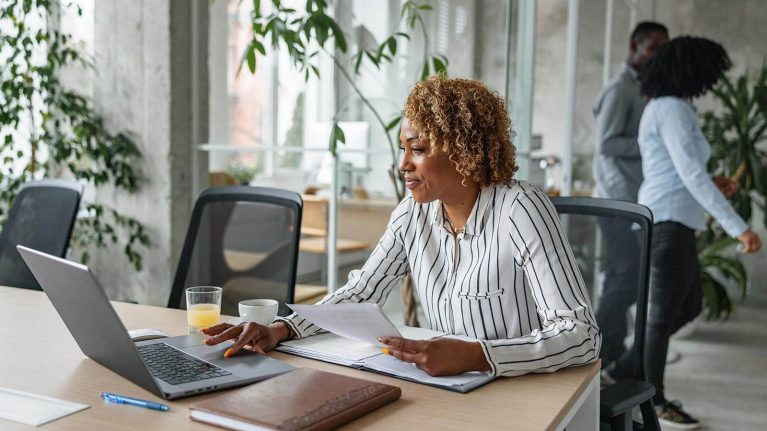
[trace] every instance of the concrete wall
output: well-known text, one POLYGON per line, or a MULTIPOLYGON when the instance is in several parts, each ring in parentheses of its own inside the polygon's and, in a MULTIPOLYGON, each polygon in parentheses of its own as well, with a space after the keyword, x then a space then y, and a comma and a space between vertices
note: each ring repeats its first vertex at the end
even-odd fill
POLYGON ((94 77, 94 103, 112 129, 130 131, 145 156, 138 167, 145 177, 139 192, 133 195, 104 188, 95 193, 97 200, 117 208, 123 214, 136 218, 146 226, 152 242, 151 248, 142 250, 144 269, 136 273, 118 246, 95 255, 92 264, 110 297, 160 305, 165 305, 190 214, 192 191, 192 150, 194 140, 207 139, 207 80, 205 64, 207 51, 206 44, 192 54, 193 18, 206 41, 207 3, 199 1, 204 7, 181 0, 124 1, 104 0, 95 4, 95 59, 98 72, 94 77))

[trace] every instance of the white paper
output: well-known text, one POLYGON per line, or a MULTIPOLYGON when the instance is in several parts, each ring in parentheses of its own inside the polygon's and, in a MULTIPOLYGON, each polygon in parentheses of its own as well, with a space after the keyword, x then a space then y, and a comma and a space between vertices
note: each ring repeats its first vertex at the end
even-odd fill
POLYGON ((40 425, 82 410, 90 407, 85 404, 76 403, 45 396, 0 387, 0 418, 34 426, 40 425))
POLYGON ((404 338, 415 340, 427 340, 444 336, 446 335, 444 333, 426 328, 403 326, 398 325, 397 328, 400 332, 404 338))
POLYGON ((345 339, 331 333, 326 333, 300 339, 283 342, 280 346, 289 348, 286 350, 296 349, 316 353, 318 357, 325 356, 342 358, 350 362, 355 362, 374 355, 382 353, 379 348, 368 343, 345 339))
POLYGON ((308 305, 288 304, 297 314, 323 329, 343 337, 376 345, 381 345, 376 338, 386 336, 401 337, 400 333, 386 316, 378 305, 369 303, 344 303, 342 304, 330 304, 308 305))

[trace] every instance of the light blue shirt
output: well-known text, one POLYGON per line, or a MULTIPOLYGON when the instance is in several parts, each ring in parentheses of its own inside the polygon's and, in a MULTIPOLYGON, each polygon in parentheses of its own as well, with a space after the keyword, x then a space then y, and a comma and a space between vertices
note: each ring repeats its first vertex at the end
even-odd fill
POLYGON ((655 222, 670 221, 678 222, 693 229, 706 230, 704 215, 706 211, 714 217, 732 238, 745 232, 748 226, 734 210, 719 190, 706 170, 706 164, 710 156, 710 146, 703 134, 698 122, 697 111, 693 105, 682 99, 670 96, 653 99, 647 104, 640 122, 638 140, 642 158, 644 180, 639 191, 639 203, 649 207, 653 214, 655 222))

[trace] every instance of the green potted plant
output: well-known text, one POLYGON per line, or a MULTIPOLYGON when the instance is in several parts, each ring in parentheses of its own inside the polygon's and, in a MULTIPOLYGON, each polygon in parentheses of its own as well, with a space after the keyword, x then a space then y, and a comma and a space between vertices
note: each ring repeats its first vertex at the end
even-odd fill
MULTIPOLYGON (((62 32, 51 24, 64 7, 73 7, 80 16, 83 11, 75 4, 67 5, 51 0, 26 0, 0 3, 0 26, 3 30, 0 40, 0 156, 3 162, 0 172, 0 219, 7 212, 20 186, 28 181, 45 177, 65 175, 98 187, 110 186, 119 191, 133 193, 139 189, 140 176, 135 166, 142 154, 126 132, 112 133, 105 125, 103 120, 94 110, 88 98, 61 85, 60 74, 63 68, 72 65, 91 67, 92 62, 82 55, 71 35, 62 32)), ((71 244, 81 253, 82 262, 88 262, 90 249, 116 245, 122 237, 124 254, 137 270, 143 265, 139 249, 149 245, 149 239, 141 223, 97 202, 84 202, 84 216, 77 219, 71 244)))
POLYGON ((248 166, 241 164, 234 164, 227 169, 227 173, 236 180, 238 184, 243 185, 249 185, 253 179, 261 170, 258 166, 254 167, 248 166))
MULTIPOLYGON (((721 110, 706 112, 702 114, 704 132, 711 145, 711 157, 708 164, 709 171, 713 173, 727 173, 738 182, 740 189, 730 198, 733 206, 740 216, 750 224, 761 223, 767 227, 767 213, 764 208, 767 201, 767 116, 767 65, 763 65, 755 77, 745 74, 734 80, 725 77, 712 91, 717 102, 721 103, 721 110), (765 216, 761 221, 754 221, 752 217, 752 205, 757 205, 765 216)), ((748 280, 745 268, 739 258, 733 254, 733 247, 737 242, 726 235, 711 219, 706 230, 698 238, 702 285, 704 293, 704 304, 707 319, 727 319, 734 309, 726 285, 733 281, 741 298, 746 296, 748 280)))

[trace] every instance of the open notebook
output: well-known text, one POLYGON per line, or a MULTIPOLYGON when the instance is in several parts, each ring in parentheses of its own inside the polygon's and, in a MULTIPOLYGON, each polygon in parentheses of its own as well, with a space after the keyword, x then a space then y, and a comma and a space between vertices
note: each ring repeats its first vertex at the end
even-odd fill
MULTIPOLYGON (((412 364, 401 361, 389 355, 381 353, 380 347, 375 345, 342 337, 333 333, 323 333, 301 339, 284 342, 278 346, 277 350, 287 353, 323 361, 384 374, 406 380, 464 393, 468 392, 491 381, 493 377, 481 372, 473 372, 455 376, 441 377, 432 377, 412 364)), ((399 326, 397 328, 403 337, 413 339, 430 339, 435 337, 448 336, 443 333, 423 328, 399 326)))

